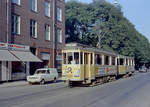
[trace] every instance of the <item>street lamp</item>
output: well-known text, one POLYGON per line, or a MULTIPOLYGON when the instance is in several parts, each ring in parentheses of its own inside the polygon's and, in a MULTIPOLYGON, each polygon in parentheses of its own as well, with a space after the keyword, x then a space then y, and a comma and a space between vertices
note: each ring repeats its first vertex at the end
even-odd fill
POLYGON ((118 0, 114 0, 114 4, 117 5, 118 5, 118 0))

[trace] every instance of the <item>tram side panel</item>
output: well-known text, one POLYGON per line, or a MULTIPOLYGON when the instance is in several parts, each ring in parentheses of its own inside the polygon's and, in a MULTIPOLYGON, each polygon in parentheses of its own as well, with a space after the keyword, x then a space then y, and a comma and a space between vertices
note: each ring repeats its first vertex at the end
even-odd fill
POLYGON ((66 80, 73 81, 83 81, 84 79, 84 66, 74 65, 63 65, 62 68, 62 80, 68 81, 66 80))
POLYGON ((96 75, 95 73, 96 77, 99 77, 108 76, 115 75, 116 77, 117 73, 117 67, 115 66, 96 66, 96 75))
POLYGON ((127 70, 127 67, 124 65, 120 65, 116 66, 118 67, 117 71, 118 69, 118 75, 122 75, 126 74, 127 70))

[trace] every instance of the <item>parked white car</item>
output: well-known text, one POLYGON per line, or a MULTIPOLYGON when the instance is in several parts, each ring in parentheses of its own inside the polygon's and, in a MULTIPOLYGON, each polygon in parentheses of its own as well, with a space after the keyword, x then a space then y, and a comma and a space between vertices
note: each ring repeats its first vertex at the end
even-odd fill
POLYGON ((58 74, 57 69, 53 68, 44 68, 40 69, 37 69, 34 75, 30 76, 27 76, 27 82, 28 80, 29 84, 36 83, 44 84, 45 82, 52 81, 56 82, 56 81, 58 78, 58 74))

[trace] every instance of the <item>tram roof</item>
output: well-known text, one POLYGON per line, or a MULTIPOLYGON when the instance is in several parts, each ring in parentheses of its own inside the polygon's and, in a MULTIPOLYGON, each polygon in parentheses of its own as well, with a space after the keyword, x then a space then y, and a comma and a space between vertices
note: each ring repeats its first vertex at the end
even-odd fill
POLYGON ((115 52, 104 51, 106 50, 100 49, 86 45, 85 45, 78 43, 70 43, 66 44, 66 46, 64 48, 64 50, 83 50, 87 51, 98 52, 110 55, 118 56, 117 55, 115 52))
POLYGON ((78 43, 69 43, 65 45, 64 50, 83 50, 87 51, 98 52, 110 55, 118 56, 120 58, 126 58, 133 59, 135 58, 131 57, 120 55, 114 52, 106 51, 105 50, 94 47, 93 47, 86 45, 78 43))

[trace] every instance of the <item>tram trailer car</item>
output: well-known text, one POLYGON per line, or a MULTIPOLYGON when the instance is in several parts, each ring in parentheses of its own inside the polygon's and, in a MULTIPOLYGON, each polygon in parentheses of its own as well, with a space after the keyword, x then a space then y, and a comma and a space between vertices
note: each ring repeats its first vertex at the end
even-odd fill
POLYGON ((134 59, 131 57, 124 56, 116 54, 112 52, 105 51, 101 49, 90 47, 89 46, 76 43, 69 43, 71 44, 66 44, 65 48, 62 51, 62 55, 63 59, 62 64, 62 80, 68 84, 68 86, 73 86, 77 84, 89 84, 93 85, 97 83, 102 83, 114 80, 119 76, 125 76, 130 75, 133 73, 134 69, 134 59))

